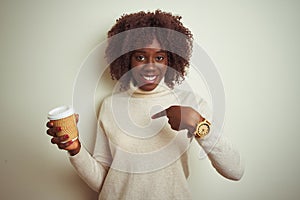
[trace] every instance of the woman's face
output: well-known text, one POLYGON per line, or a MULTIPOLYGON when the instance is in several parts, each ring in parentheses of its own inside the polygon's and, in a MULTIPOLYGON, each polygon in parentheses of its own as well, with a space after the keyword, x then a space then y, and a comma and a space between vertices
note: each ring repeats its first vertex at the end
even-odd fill
POLYGON ((134 51, 131 58, 131 63, 132 71, 131 69, 132 77, 136 85, 142 90, 146 91, 150 91, 156 88, 156 87, 164 77, 167 70, 168 59, 167 56, 167 52, 162 50, 160 45, 155 38, 152 43, 144 48, 140 49, 134 51))

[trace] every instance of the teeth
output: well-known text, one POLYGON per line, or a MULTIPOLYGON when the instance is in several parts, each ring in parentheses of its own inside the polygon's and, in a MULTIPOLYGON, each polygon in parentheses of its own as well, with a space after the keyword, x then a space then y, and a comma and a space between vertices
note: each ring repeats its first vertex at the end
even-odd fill
POLYGON ((157 76, 143 76, 143 78, 149 81, 153 81, 157 76))

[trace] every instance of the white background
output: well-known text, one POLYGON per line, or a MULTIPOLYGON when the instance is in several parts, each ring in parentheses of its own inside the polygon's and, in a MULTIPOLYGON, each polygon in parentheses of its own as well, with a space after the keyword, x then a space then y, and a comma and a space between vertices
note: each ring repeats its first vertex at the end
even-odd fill
MULTIPOLYGON (((65 154, 50 143, 50 138, 46 134, 46 118, 48 110, 58 105, 72 104, 73 87, 82 62, 93 48, 106 38, 106 32, 122 14, 143 10, 153 11, 157 8, 184 16, 182 22, 192 30, 196 42, 202 46, 217 66, 224 84, 226 96, 226 110, 225 133, 238 148, 246 163, 246 171, 241 181, 237 182, 228 181, 216 173, 207 159, 201 160, 197 159, 197 149, 192 160, 190 183, 194 199, 234 199, 239 200, 290 199, 299 199, 300 195, 299 187, 300 183, 299 170, 300 166, 298 121, 299 105, 299 65, 300 27, 299 1, 259 0, 198 1, 194 0, 177 1, 165 0, 111 0, 107 1, 51 0, 26 0, 0 0, 0 87, 1 91, 0 108, 1 137, 0 142, 0 199, 6 200, 21 199, 39 200, 44 199, 71 199, 76 200, 97 199, 97 195, 88 188, 75 173, 65 154)), ((107 93, 107 88, 103 88, 103 93, 107 93)))

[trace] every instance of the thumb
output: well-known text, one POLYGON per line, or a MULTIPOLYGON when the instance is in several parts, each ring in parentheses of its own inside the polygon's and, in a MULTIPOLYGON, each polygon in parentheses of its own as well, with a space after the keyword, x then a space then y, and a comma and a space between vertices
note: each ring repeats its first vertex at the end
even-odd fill
POLYGON ((76 123, 78 123, 79 119, 79 114, 76 113, 75 116, 76 123))

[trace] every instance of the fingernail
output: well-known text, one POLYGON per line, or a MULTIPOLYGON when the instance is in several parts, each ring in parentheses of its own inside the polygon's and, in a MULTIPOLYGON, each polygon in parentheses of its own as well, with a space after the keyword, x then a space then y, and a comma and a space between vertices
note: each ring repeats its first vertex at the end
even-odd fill
POLYGON ((62 130, 61 127, 56 127, 56 128, 57 131, 61 131, 62 130))
POLYGON ((69 135, 64 135, 64 139, 68 139, 69 137, 69 135))

